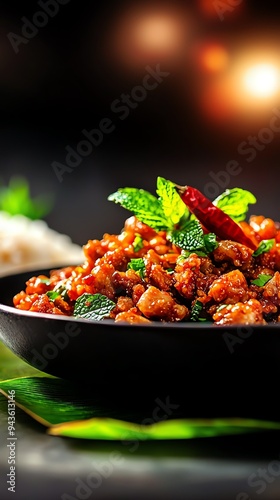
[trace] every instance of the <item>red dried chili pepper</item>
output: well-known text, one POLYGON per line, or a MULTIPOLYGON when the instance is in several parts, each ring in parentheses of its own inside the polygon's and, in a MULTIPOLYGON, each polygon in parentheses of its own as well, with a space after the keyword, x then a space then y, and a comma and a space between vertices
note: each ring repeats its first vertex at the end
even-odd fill
POLYGON ((256 249, 255 243, 248 237, 245 234, 239 225, 232 220, 227 214, 217 207, 197 189, 189 186, 182 186, 174 185, 182 199, 189 209, 197 218, 205 228, 207 230, 216 234, 221 239, 227 239, 236 241, 254 250, 256 249))

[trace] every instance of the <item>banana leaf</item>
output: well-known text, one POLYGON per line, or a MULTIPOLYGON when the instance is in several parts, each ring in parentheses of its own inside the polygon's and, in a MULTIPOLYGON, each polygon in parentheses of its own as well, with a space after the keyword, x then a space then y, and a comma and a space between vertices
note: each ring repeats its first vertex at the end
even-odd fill
POLYGON ((152 407, 138 409, 130 405, 128 401, 126 405, 116 403, 117 399, 110 399, 99 394, 91 384, 83 386, 79 383, 72 382, 48 375, 33 368, 9 351, 5 346, 0 343, 0 391, 4 397, 9 398, 10 391, 15 391, 15 399, 16 405, 45 427, 48 434, 73 438, 99 440, 118 440, 122 441, 194 439, 201 438, 213 438, 218 436, 243 434, 276 430, 280 430, 280 423, 260 420, 237 418, 194 419, 180 418, 175 412, 168 418, 164 415, 161 420, 152 418, 152 407))

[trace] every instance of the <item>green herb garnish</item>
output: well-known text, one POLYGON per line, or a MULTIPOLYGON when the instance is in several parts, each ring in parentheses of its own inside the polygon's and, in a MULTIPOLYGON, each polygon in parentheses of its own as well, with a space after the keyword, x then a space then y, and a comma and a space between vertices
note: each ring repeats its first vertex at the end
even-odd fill
POLYGON ((157 193, 159 197, 159 202, 166 217, 171 223, 172 227, 176 225, 181 221, 183 217, 189 216, 189 211, 188 209, 182 200, 174 185, 171 181, 167 180, 162 177, 157 177, 157 193))
POLYGON ((136 252, 140 251, 143 247, 143 241, 142 237, 138 234, 137 233, 134 239, 133 244, 132 243, 135 252, 136 252))
POLYGON ((119 190, 108 197, 108 201, 112 201, 131 211, 140 221, 148 225, 157 231, 161 230, 166 231, 173 230, 175 225, 181 227, 182 222, 189 218, 189 212, 175 188, 174 183, 161 177, 157 177, 157 190, 158 198, 147 191, 142 189, 126 187, 118 189, 119 190))
POLYGON ((114 308, 116 304, 105 296, 98 293, 93 295, 88 293, 83 293, 76 301, 74 309, 74 316, 77 317, 93 320, 100 321, 107 317, 109 317, 110 313, 114 308))
POLYGON ((59 297, 61 297, 63 300, 68 301, 69 299, 66 287, 63 285, 56 285, 53 290, 48 291, 46 294, 50 299, 51 300, 53 301, 59 297))
POLYGON ((249 209, 249 204, 255 204, 257 200, 254 195, 250 192, 246 190, 239 188, 234 188, 232 189, 228 189, 214 200, 213 204, 222 210, 228 215, 236 222, 240 222, 245 220, 249 209))
POLYGON ((201 312, 203 308, 203 304, 198 300, 197 299, 191 310, 190 320, 196 322, 203 318, 201 318, 199 317, 201 312))
POLYGON ((146 269, 144 260, 141 258, 137 258, 135 259, 131 259, 127 266, 127 269, 133 269, 143 280, 144 278, 146 269))
POLYGON ((68 301, 69 299, 67 292, 67 285, 61 284, 59 283, 54 287, 53 292, 59 293, 57 294, 62 297, 63 300, 68 301))
MULTIPOLYGON (((201 256, 206 256, 218 247, 215 233, 204 234, 201 224, 198 220, 189 210, 183 201, 174 183, 162 177, 158 177, 156 192, 159 198, 144 190, 130 187, 122 188, 108 197, 108 200, 114 202, 131 211, 141 221, 156 230, 166 231, 168 240, 186 252, 194 252, 201 256)), ((228 189, 213 202, 235 221, 240 221, 245 220, 249 204, 256 203, 256 199, 252 193, 240 188, 228 189)))
POLYGON ((160 202, 157 198, 150 193, 142 189, 125 187, 127 188, 119 188, 118 191, 112 194, 107 199, 116 203, 134 213, 135 216, 142 222, 157 230, 168 230, 170 223, 165 215, 160 202))
POLYGON ((204 248, 203 231, 201 226, 198 221, 190 221, 185 227, 184 231, 176 230, 173 231, 168 234, 168 238, 171 242, 184 250, 191 251, 200 250, 204 248))
POLYGON ((219 246, 217 241, 216 236, 214 233, 209 233, 205 235, 204 235, 203 239, 204 243, 204 247, 206 251, 207 254, 212 252, 219 246))
POLYGON ((197 219, 192 219, 188 209, 175 188, 174 183, 161 177, 157 177, 157 192, 158 198, 144 190, 135 188, 121 188, 116 192, 109 196, 107 200, 112 201, 133 212, 136 217, 141 221, 156 230, 163 230, 168 233, 167 237, 173 243, 183 250, 194 252, 200 252, 200 256, 205 256, 214 250, 218 245, 215 234, 210 234, 204 235, 202 227, 197 219))
POLYGON ((270 239, 261 241, 258 247, 252 255, 254 256, 252 257, 257 257, 262 254, 271 250, 273 247, 275 243, 275 239, 270 239))
POLYGON ((56 291, 53 290, 51 291, 46 292, 46 294, 49 298, 51 301, 55 301, 55 298, 56 300, 59 296, 60 298, 60 293, 56 291))
POLYGON ((218 245, 215 234, 211 233, 204 236, 203 230, 200 224, 197 220, 191 220, 185 227, 183 231, 178 230, 174 230, 168 233, 168 239, 174 244, 180 248, 188 252, 193 252, 198 253, 199 251, 200 256, 205 256, 209 253, 213 251, 218 245))
POLYGON ((263 274, 259 274, 257 279, 253 280, 252 281, 251 283, 260 287, 264 286, 267 282, 271 280, 272 276, 270 275, 263 274))

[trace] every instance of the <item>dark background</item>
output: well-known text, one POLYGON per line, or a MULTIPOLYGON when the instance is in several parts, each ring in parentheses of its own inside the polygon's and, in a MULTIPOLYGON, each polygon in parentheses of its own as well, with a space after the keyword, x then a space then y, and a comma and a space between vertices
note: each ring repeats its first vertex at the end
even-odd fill
POLYGON ((6 184, 13 174, 24 175, 30 183, 32 195, 54 193, 54 207, 46 219, 51 228, 70 235, 74 242, 84 244, 88 239, 102 236, 104 232, 119 232, 128 213, 107 200, 108 195, 121 186, 143 187, 155 193, 157 175, 181 184, 191 184, 202 190, 212 181, 211 172, 223 179, 219 172, 224 172, 229 161, 236 160, 241 168, 240 174, 225 181, 225 187, 241 187, 251 190, 259 201, 252 211, 279 219, 278 207, 279 173, 279 132, 275 134, 249 163, 248 155, 238 153, 238 146, 250 136, 257 136, 270 122, 275 107, 280 107, 279 91, 271 98, 264 100, 242 97, 244 90, 234 72, 243 59, 263 61, 275 56, 278 64, 280 44, 279 21, 280 8, 275 2, 250 0, 215 2, 229 7, 220 19, 212 0, 181 1, 107 1, 98 2, 70 0, 66 5, 60 5, 59 12, 26 43, 20 43, 16 54, 7 35, 12 32, 22 36, 23 16, 31 21, 36 13, 42 9, 37 2, 7 2, 0 7, 1 31, 0 58, 1 122, 0 145, 0 163, 1 181, 6 184), (135 46, 133 40, 135 19, 151 15, 151 7, 154 12, 164 12, 178 20, 178 44, 166 51, 135 46), (82 130, 98 128, 100 120, 106 117, 113 121, 116 130, 105 136, 101 144, 70 173, 65 173, 60 183, 51 165, 55 161, 65 164, 66 146, 76 147, 83 138, 82 130), (148 65, 154 69, 158 63, 169 75, 123 120, 111 110, 112 102, 142 83, 148 65), (201 61, 203 50, 212 44, 224 48, 228 60, 213 71, 206 70, 201 61), (231 79, 230 90, 223 94, 223 82, 231 79))

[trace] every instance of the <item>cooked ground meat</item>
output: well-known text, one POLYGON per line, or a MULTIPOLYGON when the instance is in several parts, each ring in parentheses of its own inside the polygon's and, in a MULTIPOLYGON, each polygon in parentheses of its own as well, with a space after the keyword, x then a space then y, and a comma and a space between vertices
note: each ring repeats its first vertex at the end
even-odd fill
POLYGON ((104 234, 102 240, 90 240, 83 246, 85 261, 79 266, 69 266, 51 271, 49 276, 33 276, 27 281, 25 289, 16 294, 13 300, 15 308, 37 312, 73 316, 76 300, 84 294, 100 294, 105 296, 116 304, 108 316, 116 322, 145 323, 152 321, 170 322, 209 321, 217 325, 232 324, 263 324, 280 321, 280 231, 278 223, 260 216, 254 216, 241 224, 243 230, 259 244, 264 239, 275 238, 275 244, 272 249, 256 257, 251 249, 234 241, 222 240, 218 242, 218 247, 207 256, 194 253, 185 254, 175 245, 170 242, 165 231, 156 232, 133 216, 126 220, 123 231, 117 235, 104 234), (266 280, 257 284, 252 282, 266 274, 266 280))
POLYGON ((245 303, 239 302, 232 304, 228 305, 222 308, 214 314, 213 318, 217 325, 233 324, 264 324, 266 323, 263 317, 262 307, 259 301, 251 299, 245 303))

